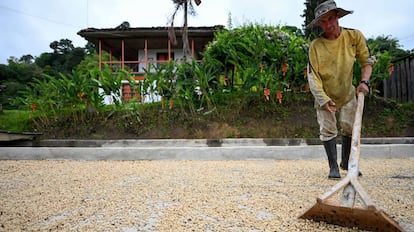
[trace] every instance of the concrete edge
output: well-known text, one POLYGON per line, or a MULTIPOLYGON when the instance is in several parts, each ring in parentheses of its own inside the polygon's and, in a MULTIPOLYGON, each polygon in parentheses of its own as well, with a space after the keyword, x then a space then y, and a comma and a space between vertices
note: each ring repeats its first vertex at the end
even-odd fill
MULTIPOLYGON (((323 146, 319 145, 301 145, 297 146, 242 146, 220 147, 18 147, 0 147, 0 160, 252 160, 261 160, 265 159, 284 160, 307 159, 326 159, 323 146)), ((395 158, 414 158, 414 144, 386 144, 379 145, 361 144, 361 158, 384 158, 388 159, 395 158)))
MULTIPOLYGON (((7 147, 222 147, 245 146, 292 146, 315 145, 321 145, 319 138, 225 138, 223 139, 135 139, 113 140, 92 140, 88 139, 84 140, 73 140, 69 139, 61 140, 46 140, 24 141, 16 141, 5 143, 0 143, 0 146, 7 147)), ((361 144, 414 144, 414 137, 387 137, 385 138, 361 138, 361 144)), ((342 139, 338 138, 338 143, 340 143, 342 139)))

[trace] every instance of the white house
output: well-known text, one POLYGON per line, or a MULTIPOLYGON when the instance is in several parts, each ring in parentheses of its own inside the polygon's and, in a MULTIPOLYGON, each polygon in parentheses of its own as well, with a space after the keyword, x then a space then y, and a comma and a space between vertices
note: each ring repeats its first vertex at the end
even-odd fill
MULTIPOLYGON (((95 45, 99 53, 99 59, 100 69, 104 64, 108 64, 112 67, 117 67, 130 70, 137 82, 144 80, 145 76, 144 68, 148 70, 151 63, 156 64, 161 64, 173 60, 179 60, 183 58, 182 28, 178 27, 174 28, 178 44, 174 45, 170 40, 168 34, 169 27, 152 27, 130 28, 129 23, 125 22, 116 28, 101 29, 91 28, 84 29, 78 32, 79 35, 95 45), (110 55, 109 60, 103 60, 102 51, 107 51, 110 55)), ((219 25, 210 27, 188 27, 188 37, 190 45, 192 57, 197 60, 201 60, 201 54, 207 44, 214 39, 215 32, 224 28, 224 26, 219 25)), ((125 81, 121 89, 122 95, 122 100, 131 101, 129 100, 146 101, 159 101, 158 96, 141 96, 135 91, 131 90, 127 80, 125 81)), ((105 103, 111 103, 112 97, 108 97, 105 103)))

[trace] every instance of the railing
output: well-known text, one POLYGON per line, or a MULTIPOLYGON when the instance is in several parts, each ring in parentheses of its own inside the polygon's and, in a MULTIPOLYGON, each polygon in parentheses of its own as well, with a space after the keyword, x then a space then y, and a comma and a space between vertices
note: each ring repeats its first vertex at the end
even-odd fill
MULTIPOLYGON (((132 74, 139 77, 144 76, 143 74, 145 74, 144 67, 145 69, 149 69, 151 68, 151 64, 155 64, 156 68, 166 63, 171 62, 167 60, 154 61, 152 60, 144 61, 146 60, 138 60, 136 61, 102 61, 102 64, 107 64, 114 71, 123 69, 128 71, 132 74)), ((177 64, 185 61, 181 59, 180 60, 176 60, 177 64)), ((203 62, 201 60, 197 60, 197 63, 203 62)), ((149 71, 153 71, 155 70, 151 70, 149 71)))

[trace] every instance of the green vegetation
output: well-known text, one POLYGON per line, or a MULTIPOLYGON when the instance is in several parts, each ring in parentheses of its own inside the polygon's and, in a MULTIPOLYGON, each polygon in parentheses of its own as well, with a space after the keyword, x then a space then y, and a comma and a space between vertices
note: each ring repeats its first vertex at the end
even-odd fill
POLYGON ((33 117, 34 117, 32 112, 30 111, 14 110, 4 110, 0 115, 0 130, 12 131, 16 132, 33 131, 32 123, 33 117))
MULTIPOLYGON (((178 103, 172 108, 166 107, 162 110, 161 102, 145 104, 128 103, 117 106, 104 106, 98 111, 89 113, 84 110, 73 111, 62 114, 58 117, 44 117, 39 112, 7 110, 0 114, 0 129, 15 131, 31 131, 44 133, 43 138, 64 139, 138 139, 161 138, 239 138, 243 137, 254 138, 318 138, 318 127, 313 106, 313 96, 309 93, 297 93, 290 96, 291 101, 285 101, 281 104, 269 101, 258 101, 256 96, 242 97, 236 93, 232 93, 212 110, 201 109, 191 114, 188 105, 182 105, 178 103)), ((372 96, 366 99, 363 122, 362 137, 406 136, 414 136, 414 103, 402 104, 372 96)))
MULTIPOLYGON (((8 65, 0 65, 0 84, 7 87, 0 92, 0 99, 4 109, 0 116, 0 129, 14 131, 34 131, 44 133, 44 138, 195 138, 250 137, 317 137, 318 130, 313 105, 313 98, 307 90, 306 72, 308 39, 296 27, 249 24, 241 27, 217 32, 215 39, 207 47, 203 54, 203 62, 198 63, 194 61, 181 63, 173 61, 159 67, 153 66, 147 71, 145 81, 136 84, 128 71, 118 69, 116 75, 107 67, 99 70, 97 54, 88 48, 74 48, 68 40, 55 41, 50 45, 54 53, 45 53, 35 59, 28 55, 19 59, 11 58, 8 65), (130 85, 143 96, 152 93, 160 96, 162 101, 153 103, 121 102, 121 80, 129 80, 130 85), (103 100, 106 95, 112 95, 114 105, 104 105, 103 100)), ((374 91, 374 95, 368 98, 364 118, 363 136, 413 136, 414 104, 400 104, 380 98, 379 91, 374 91)), ((367 40, 378 62, 373 72, 372 80, 374 88, 389 76, 390 63, 405 52, 398 48, 398 41, 385 37, 367 40)), ((358 70, 355 74, 357 80, 358 70)))

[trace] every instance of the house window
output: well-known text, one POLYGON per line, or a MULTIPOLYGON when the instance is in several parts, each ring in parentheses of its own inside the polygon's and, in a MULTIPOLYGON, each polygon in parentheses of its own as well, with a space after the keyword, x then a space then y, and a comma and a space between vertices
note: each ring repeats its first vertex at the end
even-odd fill
MULTIPOLYGON (((163 64, 169 60, 168 52, 164 52, 166 53, 157 53, 157 66, 158 68, 162 66, 163 64)), ((174 60, 174 53, 171 53, 171 60, 174 60)))

